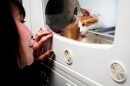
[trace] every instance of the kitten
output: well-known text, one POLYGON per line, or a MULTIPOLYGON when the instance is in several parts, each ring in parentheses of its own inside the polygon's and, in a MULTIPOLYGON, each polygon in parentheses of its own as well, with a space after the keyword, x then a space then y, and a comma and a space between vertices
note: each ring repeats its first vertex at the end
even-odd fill
POLYGON ((89 31, 87 30, 98 28, 103 28, 104 26, 104 25, 101 20, 100 17, 100 15, 98 14, 93 13, 83 8, 80 8, 80 10, 83 15, 75 15, 77 21, 66 26, 62 29, 60 35, 68 38, 83 42, 95 43, 97 42, 97 38, 95 34, 90 33, 86 33, 89 31))
POLYGON ((60 35, 71 39, 78 40, 79 38, 80 29, 77 22, 73 22, 75 23, 72 23, 68 25, 62 29, 60 35))

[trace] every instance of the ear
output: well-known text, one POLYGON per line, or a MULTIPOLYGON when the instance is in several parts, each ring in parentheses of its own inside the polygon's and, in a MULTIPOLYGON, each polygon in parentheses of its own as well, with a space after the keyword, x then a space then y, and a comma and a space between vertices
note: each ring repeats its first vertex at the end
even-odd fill
POLYGON ((88 10, 83 8, 80 8, 80 10, 84 17, 85 16, 90 16, 90 14, 88 10))

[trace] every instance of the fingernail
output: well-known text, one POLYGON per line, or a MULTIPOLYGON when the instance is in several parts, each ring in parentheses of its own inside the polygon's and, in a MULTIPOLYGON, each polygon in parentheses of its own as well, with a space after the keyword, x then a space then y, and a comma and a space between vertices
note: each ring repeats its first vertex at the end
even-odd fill
POLYGON ((51 50, 50 55, 54 54, 53 50, 52 52, 51 50))
POLYGON ((39 29, 42 30, 42 28, 39 29))
POLYGON ((53 51, 51 52, 50 53, 50 57, 48 57, 54 60, 55 59, 55 55, 53 51))

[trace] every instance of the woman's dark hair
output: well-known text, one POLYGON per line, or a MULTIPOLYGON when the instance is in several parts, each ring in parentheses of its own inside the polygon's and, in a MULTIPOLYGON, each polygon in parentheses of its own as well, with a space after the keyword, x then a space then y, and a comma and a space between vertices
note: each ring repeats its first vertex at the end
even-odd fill
POLYGON ((24 18, 25 16, 25 11, 23 6, 21 2, 19 1, 21 0, 10 0, 14 2, 12 3, 17 6, 15 7, 19 8, 18 9, 20 13, 24 18))
POLYGON ((0 58, 1 56, 0 60, 0 64, 1 62, 3 67, 4 66, 2 69, 3 72, 9 72, 16 73, 18 68, 17 62, 17 58, 19 54, 19 35, 18 30, 16 26, 15 22, 12 15, 12 10, 13 10, 11 6, 13 4, 19 9, 21 16, 22 14, 25 18, 25 11, 22 5, 19 1, 20 0, 0 0, 0 12, 1 10, 0 17, 0 56, 1 54, 0 58), (6 69, 10 68, 13 70, 8 70, 6 69))

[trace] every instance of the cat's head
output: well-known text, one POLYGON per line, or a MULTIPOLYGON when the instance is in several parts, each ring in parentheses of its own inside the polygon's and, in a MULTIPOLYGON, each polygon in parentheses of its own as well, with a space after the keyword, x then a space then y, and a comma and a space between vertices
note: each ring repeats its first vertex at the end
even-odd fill
POLYGON ((80 33, 81 35, 85 35, 89 29, 102 28, 106 27, 105 26, 105 24, 104 24, 102 16, 98 13, 87 9, 81 8, 80 9, 80 10, 82 14, 83 15, 75 15, 75 16, 78 21, 78 25, 80 28, 80 33))
POLYGON ((97 16, 81 16, 75 15, 75 17, 76 17, 78 21, 78 25, 80 29, 80 34, 82 35, 86 34, 89 29, 93 29, 96 28, 96 27, 98 20, 97 16))

